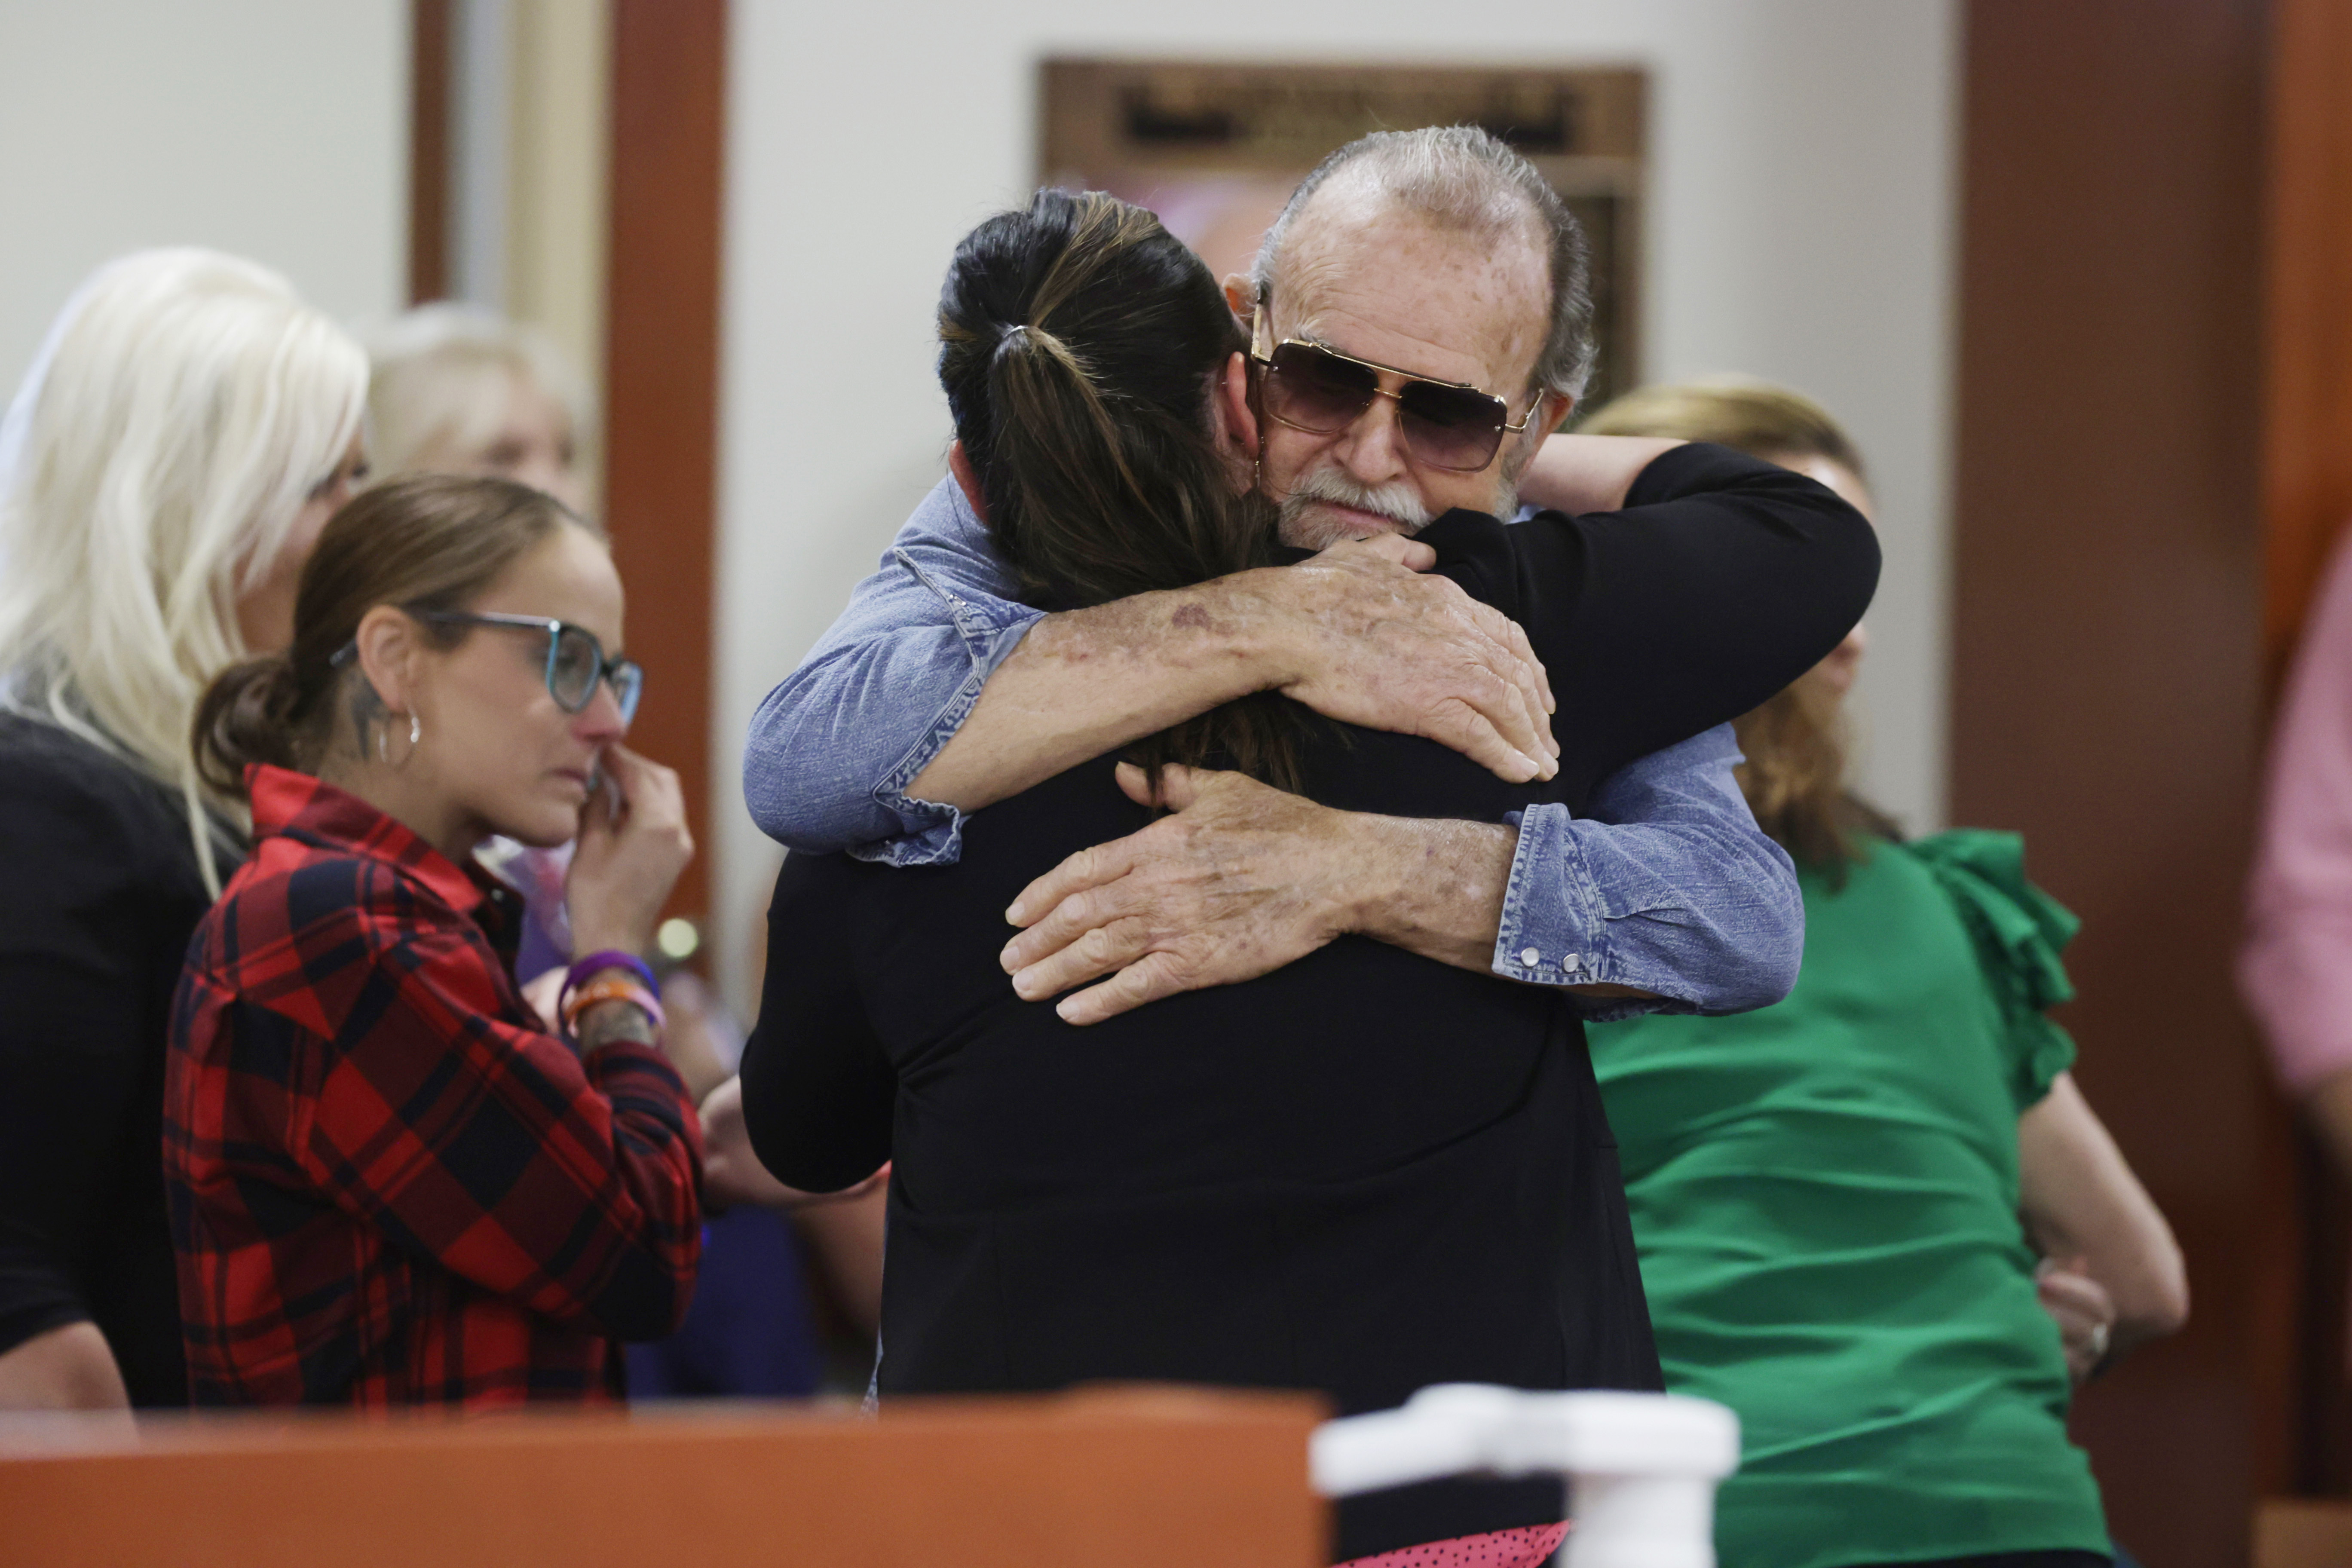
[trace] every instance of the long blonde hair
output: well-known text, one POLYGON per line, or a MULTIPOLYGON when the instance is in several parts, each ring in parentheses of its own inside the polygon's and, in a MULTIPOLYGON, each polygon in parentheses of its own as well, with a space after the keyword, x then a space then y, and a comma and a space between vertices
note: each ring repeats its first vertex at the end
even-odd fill
POLYGON ((367 360, 356 339, 301 300, 280 276, 247 261, 198 248, 139 252, 106 265, 77 294, 17 402, 20 442, 0 488, 0 704, 54 723, 111 752, 183 795, 201 875, 217 891, 212 847, 236 849, 243 806, 206 786, 195 769, 188 735, 199 698, 215 675, 248 655, 235 606, 270 570, 311 491, 331 476, 362 426, 367 360))
MULTIPOLYGON (((1734 722, 1746 762, 1737 770, 1745 795, 1760 826, 1800 863, 1823 869, 1836 884, 1873 837, 1900 837, 1895 823, 1848 787, 1853 738, 1842 700, 1811 671, 1734 722)), ((1785 466, 1822 458, 1867 479, 1859 449, 1829 413, 1806 395, 1762 380, 1732 374, 1642 388, 1614 400, 1578 426, 1581 434, 1673 437, 1718 443, 1785 466)))

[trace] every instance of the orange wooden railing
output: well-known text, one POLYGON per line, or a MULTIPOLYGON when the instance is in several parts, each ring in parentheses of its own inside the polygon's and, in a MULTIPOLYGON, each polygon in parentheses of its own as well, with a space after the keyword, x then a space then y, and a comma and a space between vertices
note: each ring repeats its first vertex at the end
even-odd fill
POLYGON ((877 1420, 836 1407, 730 1405, 631 1415, 529 1414, 467 1420, 288 1415, 116 1420, 17 1417, 0 1420, 0 1568, 1312 1568, 1322 1562, 1328 1514, 1308 1487, 1308 1435, 1324 1412, 1311 1398, 1136 1389, 1024 1399, 905 1401, 877 1420))

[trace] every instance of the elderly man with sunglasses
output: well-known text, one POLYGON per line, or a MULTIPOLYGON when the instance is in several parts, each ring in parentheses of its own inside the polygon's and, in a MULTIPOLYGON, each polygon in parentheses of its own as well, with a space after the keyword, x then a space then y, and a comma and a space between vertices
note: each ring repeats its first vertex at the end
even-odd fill
MULTIPOLYGON (((1572 514, 1613 512, 1669 442, 1554 436, 1590 370, 1590 310, 1581 235, 1532 168, 1484 133, 1456 130, 1370 137, 1335 154, 1301 186, 1266 237, 1252 279, 1229 280, 1227 296, 1250 327, 1263 489, 1280 503, 1284 542, 1320 552, 1299 565, 1055 615, 1024 606, 958 482, 935 489, 829 634, 759 710, 744 761, 747 801, 761 828, 789 847, 913 866, 953 861, 965 814, 1250 690, 1277 689, 1330 717, 1443 742, 1514 783, 1552 775, 1549 689, 1519 629, 1427 569, 1435 557, 1411 535, 1456 506, 1513 517, 1522 498, 1572 514), (1528 207, 1521 247, 1474 239, 1496 202, 1528 207)), ((1602 782, 1581 819, 1546 805, 1503 823, 1385 818, 1382 831, 1233 773, 1189 772, 1164 791, 1172 814, 1045 874, 1014 901, 1004 963, 1023 997, 1056 996, 1064 1018, 1083 1025, 1181 991, 1251 979, 1351 931, 1510 981, 1570 988, 1592 1019, 1652 1009, 1728 1013, 1773 1003, 1793 984, 1802 941, 1802 910, 1789 858, 1759 830, 1731 773, 1739 757, 1727 725, 1655 754, 1602 782)), ((1811 544, 1825 581, 1851 566, 1852 539, 1811 544)))

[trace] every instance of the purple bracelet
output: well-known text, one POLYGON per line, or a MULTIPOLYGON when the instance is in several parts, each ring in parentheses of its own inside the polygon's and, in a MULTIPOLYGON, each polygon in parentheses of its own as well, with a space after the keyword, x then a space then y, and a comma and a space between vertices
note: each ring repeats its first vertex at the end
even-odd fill
POLYGON ((568 970, 565 984, 566 990, 575 988, 595 973, 610 969, 625 969, 632 972, 658 996, 660 988, 657 977, 649 964, 637 955, 620 950, 606 950, 589 954, 574 962, 568 970))
POLYGON ((637 955, 620 950, 604 950, 583 956, 570 966, 557 999, 557 1016, 560 1019, 572 994, 583 983, 594 974, 611 969, 627 970, 636 975, 654 996, 658 998, 662 989, 652 967, 637 955))

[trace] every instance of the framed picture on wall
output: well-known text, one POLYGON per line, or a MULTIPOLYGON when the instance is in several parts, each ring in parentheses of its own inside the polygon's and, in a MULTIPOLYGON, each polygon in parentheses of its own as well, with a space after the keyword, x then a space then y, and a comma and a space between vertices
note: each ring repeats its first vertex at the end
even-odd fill
POLYGON ((1246 270, 1263 235, 1301 178, 1332 150, 1371 130, 1470 123, 1486 127, 1526 156, 1566 199, 1591 237, 1599 357, 1585 405, 1593 407, 1640 381, 1639 301, 1646 74, 1624 68, 1503 68, 1226 63, 1055 58, 1042 65, 1040 173, 1046 184, 1104 190, 1151 209, 1221 277, 1246 270))

